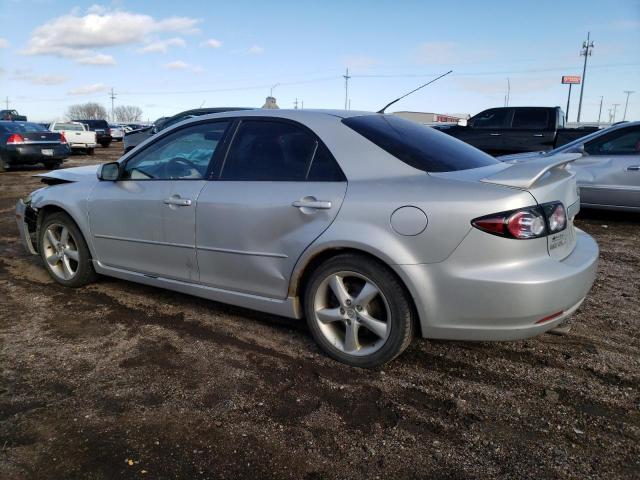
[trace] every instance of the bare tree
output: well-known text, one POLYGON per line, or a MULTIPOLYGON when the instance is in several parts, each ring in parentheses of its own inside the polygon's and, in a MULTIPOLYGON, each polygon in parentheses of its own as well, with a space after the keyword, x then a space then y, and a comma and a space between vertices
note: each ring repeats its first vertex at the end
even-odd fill
POLYGON ((143 112, 138 106, 130 105, 122 105, 114 108, 114 116, 116 121, 124 123, 138 122, 141 120, 143 112))
POLYGON ((70 120, 77 119, 107 119, 107 114, 106 109, 102 105, 92 102, 87 103, 71 105, 68 109, 66 115, 70 120))

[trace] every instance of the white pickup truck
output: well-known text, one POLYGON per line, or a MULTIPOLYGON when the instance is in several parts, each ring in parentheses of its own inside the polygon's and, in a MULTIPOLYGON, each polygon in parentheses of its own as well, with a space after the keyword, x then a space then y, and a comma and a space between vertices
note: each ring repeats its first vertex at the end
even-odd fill
POLYGON ((87 154, 92 155, 97 144, 96 132, 87 130, 84 124, 77 122, 55 122, 50 125, 49 130, 54 132, 58 132, 64 135, 71 149, 75 150, 79 149, 86 150, 87 154))

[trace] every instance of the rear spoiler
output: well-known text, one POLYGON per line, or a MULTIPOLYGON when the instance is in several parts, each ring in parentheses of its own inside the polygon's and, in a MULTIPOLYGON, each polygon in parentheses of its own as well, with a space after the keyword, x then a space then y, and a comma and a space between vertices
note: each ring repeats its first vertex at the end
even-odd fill
POLYGON ((577 152, 576 154, 559 154, 548 157, 542 157, 518 162, 517 160, 508 161, 504 163, 512 165, 503 170, 480 180, 481 182, 498 184, 521 189, 528 189, 532 186, 549 171, 556 169, 565 169, 568 164, 583 156, 577 152))

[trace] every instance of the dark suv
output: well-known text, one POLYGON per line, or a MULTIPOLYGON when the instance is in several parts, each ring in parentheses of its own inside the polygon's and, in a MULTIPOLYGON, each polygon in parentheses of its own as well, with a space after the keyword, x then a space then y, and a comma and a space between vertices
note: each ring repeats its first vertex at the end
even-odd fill
POLYGON ((109 147, 112 141, 111 131, 108 122, 105 120, 98 120, 94 119, 90 120, 84 119, 76 119, 75 122, 79 122, 85 125, 89 131, 95 131, 97 143, 98 143, 103 147, 109 147))

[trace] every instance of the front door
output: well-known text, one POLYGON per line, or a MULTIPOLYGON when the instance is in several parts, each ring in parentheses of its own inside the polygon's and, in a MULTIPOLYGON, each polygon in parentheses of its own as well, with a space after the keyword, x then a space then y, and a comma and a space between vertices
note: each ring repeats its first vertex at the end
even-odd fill
POLYGON ((196 243, 201 282, 219 288, 280 299, 286 298, 290 277, 296 262, 303 252, 333 221, 343 201, 347 184, 343 174, 329 151, 315 135, 300 124, 288 121, 265 119, 246 119, 239 122, 226 158, 219 168, 218 180, 207 183, 200 195, 197 207, 196 243))
POLYGON ((228 122, 212 123, 200 123, 169 132, 130 158, 122 165, 120 179, 115 182, 100 182, 92 192, 89 201, 89 217, 92 239, 99 261, 105 265, 157 276, 189 281, 198 281, 198 273, 195 248, 195 226, 196 204, 199 195, 206 183, 210 172, 209 165, 228 122))
POLYGON ((490 154, 500 154, 503 150, 503 137, 506 128, 510 121, 512 110, 507 108, 497 108, 484 111, 478 114, 471 119, 471 126, 463 130, 458 138, 490 154))

